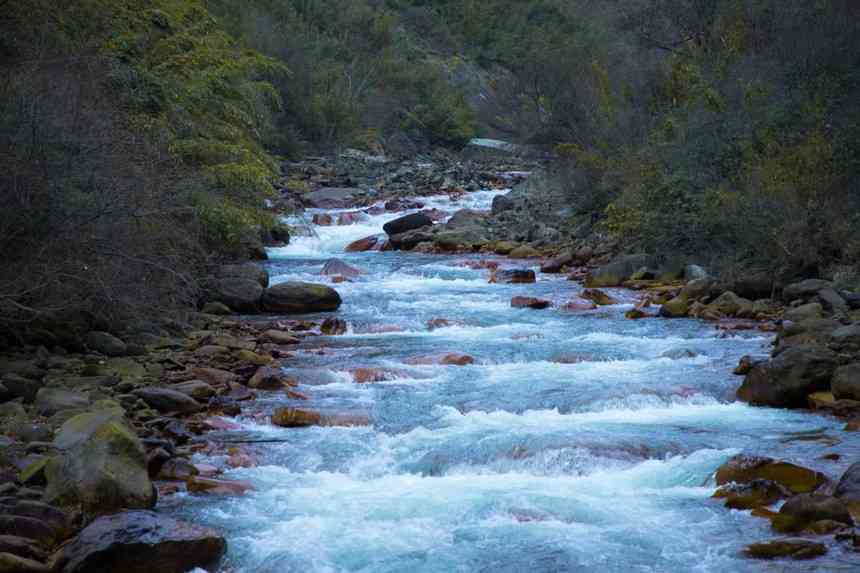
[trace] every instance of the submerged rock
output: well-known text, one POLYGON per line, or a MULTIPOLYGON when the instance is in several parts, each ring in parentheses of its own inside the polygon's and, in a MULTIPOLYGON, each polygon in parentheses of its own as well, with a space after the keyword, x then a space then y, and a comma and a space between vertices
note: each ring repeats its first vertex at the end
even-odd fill
POLYGON ((380 250, 387 240, 385 235, 374 235, 354 241, 345 247, 345 252, 363 252, 375 250, 380 250))
POLYGON ((412 231, 433 225, 433 220, 425 214, 420 212, 407 215, 388 222, 383 226, 383 230, 390 236, 400 235, 412 231))
POLYGON ((551 305, 551 301, 532 297, 517 296, 512 298, 510 307, 517 308, 546 309, 551 305))
POLYGON ((352 278, 359 276, 362 274, 361 270, 339 259, 335 258, 327 261, 324 265, 320 273, 325 276, 342 276, 352 278))
POLYGON ((803 530, 813 523, 821 521, 833 521, 849 526, 853 526, 853 520, 848 510, 842 501, 834 497, 809 493, 797 495, 785 502, 772 523, 775 530, 784 533, 796 533, 803 530))
POLYGON ((184 573, 197 567, 205 567, 218 561, 226 550, 226 542, 222 536, 211 529, 180 521, 167 516, 148 511, 128 511, 98 518, 86 527, 75 540, 63 548, 59 561, 63 573, 88 573, 118 571, 126 573, 184 573))
POLYGON ((529 269, 499 269, 494 271, 490 278, 490 282, 498 283, 517 284, 526 284, 536 282, 536 277, 534 271, 529 269))

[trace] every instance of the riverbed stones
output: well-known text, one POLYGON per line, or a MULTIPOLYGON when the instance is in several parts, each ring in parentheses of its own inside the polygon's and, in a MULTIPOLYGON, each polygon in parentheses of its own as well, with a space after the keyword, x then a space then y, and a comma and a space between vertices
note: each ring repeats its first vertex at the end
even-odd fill
POLYGON ((715 478, 717 485, 722 486, 730 483, 745 484, 760 480, 772 481, 786 488, 794 494, 807 493, 812 492, 827 482, 827 478, 822 473, 787 462, 779 461, 766 457, 739 455, 730 459, 716 471, 715 478))
POLYGON ((171 389, 184 394, 194 399, 199 402, 204 402, 215 395, 216 391, 211 385, 201 380, 189 380, 189 381, 178 383, 171 386, 171 389))
POLYGON ((618 301, 603 291, 598 289, 587 288, 582 291, 579 296, 584 299, 592 301, 599 306, 605 306, 618 304, 618 301))
POLYGON ((751 558, 760 559, 766 559, 789 558, 797 560, 811 559, 827 554, 827 549, 824 544, 806 539, 798 538, 786 538, 751 544, 745 548, 744 554, 751 558))
POLYGON ((0 573, 47 573, 51 570, 49 567, 32 559, 5 552, 0 553, 0 573))
POLYGON ((792 408, 805 408, 808 403, 807 398, 810 394, 829 390, 831 378, 839 363, 835 353, 826 348, 810 345, 796 345, 787 348, 769 360, 756 364, 746 376, 743 383, 737 392, 738 398, 753 405, 792 408))
POLYGON ((798 299, 807 300, 815 296, 820 290, 833 287, 832 283, 828 281, 820 279, 808 279, 788 285, 783 289, 783 298, 787 303, 798 299))
POLYGON ((262 299, 263 309, 268 312, 290 314, 299 314, 335 311, 340 307, 342 301, 337 291, 325 285, 294 281, 289 281, 272 286, 264 291, 262 299))
POLYGON ((260 303, 264 288, 257 280, 248 278, 227 276, 214 279, 208 283, 208 288, 205 296, 208 301, 221 302, 237 312, 255 313, 259 311, 260 303))
POLYGON ((379 250, 387 240, 385 235, 374 235, 354 241, 345 247, 345 252, 363 252, 375 250, 379 250))
POLYGON ((653 266, 653 259, 647 255, 641 254, 620 256, 611 262, 601 266, 591 271, 586 279, 585 284, 588 287, 605 287, 620 286, 623 282, 627 280, 638 270, 643 267, 649 267, 653 266))
POLYGON ((214 530, 174 519, 168 516, 148 511, 127 511, 97 519, 88 525, 75 540, 63 548, 59 561, 63 573, 93 573, 99 571, 122 571, 126 573, 184 573, 195 568, 209 566, 218 561, 226 550, 226 540, 214 530))
POLYGON ((43 416, 49 417, 58 412, 64 410, 85 408, 89 405, 90 401, 88 397, 82 393, 53 387, 44 387, 39 389, 36 396, 35 403, 36 410, 43 416))
POLYGON ((560 273, 566 268, 575 264, 575 255, 570 251, 566 251, 548 260, 541 265, 540 270, 543 273, 551 274, 560 273))

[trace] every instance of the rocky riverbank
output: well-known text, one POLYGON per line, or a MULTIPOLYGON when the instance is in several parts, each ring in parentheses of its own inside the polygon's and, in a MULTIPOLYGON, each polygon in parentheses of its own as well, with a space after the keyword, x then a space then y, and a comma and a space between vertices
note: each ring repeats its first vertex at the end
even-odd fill
MULTIPOLYGON (((0 571, 182 571, 216 562, 225 551, 224 534, 154 512, 158 502, 183 491, 205 496, 243 496, 253 484, 222 478, 223 471, 256 465, 254 451, 242 444, 219 441, 216 433, 239 429, 231 420, 257 397, 271 392, 301 404, 313 393, 281 369, 298 362, 294 347, 317 336, 344 334, 350 326, 340 319, 289 320, 284 315, 335 312, 343 302, 335 287, 292 280, 271 286, 267 271, 258 264, 241 262, 217 267, 203 288, 200 309, 183 322, 167 321, 118 333, 90 332, 72 348, 25 347, 0 356, 0 571), (217 465, 194 462, 195 453, 223 460, 217 465)), ((813 410, 846 420, 846 430, 860 430, 860 296, 826 281, 808 280, 775 291, 770 281, 754 279, 728 281, 686 261, 666 263, 645 255, 617 255, 617 247, 588 237, 574 241, 560 230, 564 216, 547 198, 535 199, 529 181, 493 201, 492 212, 464 209, 451 214, 426 206, 421 196, 442 194, 456 198, 478 189, 509 186, 521 181, 539 164, 511 158, 463 160, 446 157, 402 163, 350 151, 336 160, 313 160, 285 165, 281 200, 272 207, 298 213, 311 208, 316 226, 352 226, 375 214, 407 212, 385 223, 384 234, 365 237, 348 246, 346 251, 397 250, 451 254, 486 254, 463 263, 486 270, 486 281, 503 284, 535 283, 541 272, 589 287, 560 305, 563 312, 582 313, 619 302, 606 289, 626 288, 635 293, 636 305, 625 314, 630 321, 693 317, 712 322, 726 337, 747 329, 777 334, 771 358, 745 357, 735 371, 744 377, 737 398, 755 405, 813 410)), ((830 475, 777 459, 740 455, 716 472, 716 494, 728 506, 771 521, 775 534, 792 535, 751 545, 746 553, 753 558, 810 558, 825 554, 833 543, 860 546, 853 524, 860 518, 860 465, 854 464, 842 475, 830 475)), ((361 414, 335 414, 294 406, 275 409, 269 421, 284 428, 367 425, 370 419, 361 414)), ((329 259, 320 271, 333 286, 360 277, 361 270, 339 259, 329 259)), ((413 364, 471 365, 476 358, 461 352, 415 357, 413 364)), ((355 383, 383 382, 397 373, 377 368, 349 369, 355 383)), ((510 307, 543 311, 559 303, 539 297, 513 296, 510 307)), ((452 326, 444 317, 427 322, 428 330, 452 326)), ((286 235, 266 238, 274 246, 290 240, 286 235)))

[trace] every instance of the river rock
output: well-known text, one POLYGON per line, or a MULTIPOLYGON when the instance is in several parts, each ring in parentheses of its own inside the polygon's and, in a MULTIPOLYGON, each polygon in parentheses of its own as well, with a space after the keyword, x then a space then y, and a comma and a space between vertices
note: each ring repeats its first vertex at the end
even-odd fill
POLYGON ((323 321, 320 327, 320 332, 325 335, 332 336, 337 336, 345 334, 348 329, 348 325, 344 320, 330 317, 323 321))
POLYGON ((419 245, 423 243, 431 243, 434 239, 434 234, 426 227, 405 232, 390 236, 389 241, 392 248, 400 250, 409 251, 414 249, 419 245))
POLYGON ((828 479, 821 473, 786 462, 773 460, 772 458, 741 455, 733 457, 719 468, 715 475, 715 482, 720 486, 731 483, 746 484, 759 480, 766 480, 774 482, 786 488, 795 494, 812 492, 825 483, 828 479))
POLYGON ((848 351, 856 351, 860 350, 860 322, 859 322, 837 328, 830 333, 830 341, 837 348, 848 351))
POLYGON ((322 421, 322 415, 316 411, 291 408, 277 408, 271 416, 272 423, 277 426, 289 428, 296 428, 321 425, 322 421))
POLYGON ((13 373, 9 373, 3 376, 3 385, 7 391, 13 398, 18 397, 29 403, 34 401, 40 388, 44 387, 44 382, 40 380, 35 380, 13 373))
POLYGON ((836 399, 860 400, 860 362, 855 362, 850 364, 837 368, 834 373, 831 384, 831 390, 836 399))
POLYGON ((489 282, 513 284, 524 284, 536 282, 536 276, 533 270, 527 269, 499 269, 494 271, 489 282))
POLYGON ((386 241, 385 235, 374 235, 354 241, 345 247, 345 252, 364 252, 374 250, 379 250, 386 241))
POLYGON ((783 315, 784 320, 789 320, 795 322, 799 322, 804 320, 822 318, 823 314, 823 308, 821 304, 817 303, 807 303, 788 310, 783 315))
POLYGON ((49 417, 58 412, 64 410, 85 408, 89 405, 90 401, 88 397, 81 393, 53 387, 42 387, 37 393, 35 401, 35 406, 38 412, 43 416, 49 417))
POLYGON ((420 212, 407 215, 388 222, 383 226, 383 230, 391 237, 433 225, 432 219, 425 214, 420 212))
POLYGON ((259 281, 246 278, 234 277, 222 277, 209 281, 205 297, 208 301, 221 302, 237 312, 255 313, 259 311, 260 301, 264 291, 259 281))
POLYGON ((179 391, 167 388, 151 387, 145 387, 133 391, 134 395, 142 399, 147 405, 156 410, 163 413, 172 412, 187 413, 185 414, 195 413, 201 410, 200 404, 188 395, 179 391))
POLYGON ((265 311, 275 313, 298 314, 334 311, 341 306, 341 298, 335 290, 325 285, 294 281, 290 281, 275 285, 265 290, 262 299, 262 306, 265 311))
POLYGON ((201 380, 191 380, 171 385, 171 388, 176 391, 186 395, 200 402, 205 402, 210 398, 215 395, 216 391, 211 385, 201 380))
POLYGON ((335 258, 327 261, 323 267, 320 274, 327 276, 342 276, 352 278, 360 276, 362 274, 361 270, 340 260, 335 258))
POLYGON ((817 295, 820 290, 827 288, 832 288, 832 283, 828 281, 819 279, 808 279, 788 285, 783 290, 783 298, 787 303, 797 299, 807 300, 817 295))
POLYGON ((476 360, 471 356, 466 354, 455 352, 436 355, 429 355, 414 357, 407 359, 404 363, 415 365, 430 365, 434 364, 464 366, 474 364, 476 360))
POLYGON ((527 245, 521 245, 510 251, 508 254, 509 258, 522 259, 539 258, 541 255, 539 251, 532 247, 527 245))
POLYGON ((124 356, 127 352, 127 346, 123 341, 109 333, 98 331, 92 331, 87 334, 85 338, 85 342, 88 348, 92 350, 108 356, 124 356))
POLYGON ((580 298, 575 298, 563 305, 562 309, 566 311, 576 312, 593 310, 598 308, 595 302, 593 301, 580 298))
POLYGON ((270 277, 266 268, 259 264, 252 262, 246 262, 248 263, 230 264, 223 265, 218 268, 218 276, 225 278, 239 278, 258 282, 263 289, 269 286, 270 277))
POLYGON ((236 382, 240 378, 236 374, 226 370, 206 367, 200 367, 199 366, 191 368, 191 373, 194 377, 216 386, 225 386, 232 382, 236 382))
POLYGON ((860 518, 860 462, 856 462, 847 469, 840 479, 834 491, 834 496, 846 503, 855 518, 860 518))
POLYGON ((773 481, 764 479, 758 479, 742 484, 731 483, 723 486, 714 494, 714 498, 722 498, 726 500, 725 504, 727 508, 745 510, 771 505, 781 499, 792 496, 792 492, 783 486, 773 481))
POLYGON ((575 258, 573 253, 569 251, 565 251, 557 256, 546 261, 540 266, 540 272, 549 274, 560 273, 566 267, 573 265, 575 262, 575 258))
POLYGON ((355 203, 356 197, 362 193, 360 189, 356 188, 345 188, 325 187, 314 191, 303 194, 301 198, 304 204, 312 208, 329 209, 341 209, 350 207, 355 203))
POLYGON ((332 215, 324 213, 313 214, 312 223, 319 226, 333 226, 334 222, 332 215))
POLYGON ((689 312, 689 307, 688 300, 683 295, 672 298, 661 305, 659 313, 661 317, 668 318, 681 318, 686 317, 689 312))
POLYGON ((45 501, 63 508, 80 509, 87 516, 95 516, 123 509, 152 508, 156 501, 156 492, 148 476, 146 455, 143 446, 137 437, 122 421, 121 414, 114 410, 93 413, 81 414, 70 419, 61 427, 53 443, 63 451, 62 455, 51 458, 45 469, 47 481, 45 501))
POLYGON ((772 524, 775 530, 784 533, 796 533, 801 531, 812 523, 825 520, 838 522, 853 527, 853 520, 848 510, 842 501, 834 497, 809 493, 797 495, 787 500, 780 509, 772 524))
POLYGON ((222 480, 205 477, 195 476, 187 480, 186 486, 189 492, 196 493, 204 493, 210 495, 220 495, 239 496, 255 489, 250 483, 236 480, 222 480))
POLYGON ((585 283, 586 287, 604 287, 619 286, 625 281, 629 279, 636 271, 644 266, 649 267, 653 266, 653 258, 643 254, 636 255, 624 255, 617 258, 613 261, 594 270, 587 277, 585 283))
POLYGON ((730 317, 753 318, 753 305, 752 301, 741 297, 731 291, 728 291, 723 293, 712 302, 708 304, 706 308, 708 312, 730 317))
POLYGON ((592 301, 599 306, 604 306, 618 304, 618 301, 603 291, 598 289, 584 289, 579 295, 581 298, 592 301))
POLYGON ((516 308, 546 309, 551 305, 551 301, 534 297, 516 296, 511 299, 511 307, 516 308))
POLYGON ((769 360, 756 364, 746 376, 743 383, 737 392, 738 399, 754 405, 793 408, 803 408, 807 406, 807 398, 810 394, 829 390, 831 378, 837 367, 837 355, 828 349, 809 345, 790 346, 769 360))
POLYGON ((766 559, 789 558, 798 560, 815 558, 827 554, 827 549, 824 544, 801 538, 787 538, 751 544, 745 548, 744 553, 749 557, 757 559, 766 559))
POLYGON ((74 541, 63 548, 59 561, 63 573, 88 573, 118 571, 126 573, 184 573, 198 567, 206 567, 218 561, 226 550, 226 543, 223 537, 213 530, 148 511, 127 511, 122 513, 101 517, 89 524, 74 541))
MULTIPOLYGON (((0 535, 0 553, 9 553, 27 559, 32 559, 38 561, 46 561, 48 556, 46 552, 31 540, 26 538, 14 535, 0 535)), ((4 571, 1 566, 0 571, 4 571)))

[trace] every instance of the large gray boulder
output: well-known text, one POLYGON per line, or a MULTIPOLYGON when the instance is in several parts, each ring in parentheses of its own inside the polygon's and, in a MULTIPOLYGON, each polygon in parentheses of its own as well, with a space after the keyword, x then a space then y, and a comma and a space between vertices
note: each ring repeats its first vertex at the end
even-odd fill
POLYGON ((208 286, 208 290, 205 294, 206 301, 220 302, 239 312, 254 313, 259 311, 261 298, 265 289, 257 279, 238 277, 220 277, 212 280, 208 286))
POLYGON ((334 311, 340 307, 342 300, 338 293, 333 289, 325 285, 294 281, 290 281, 275 285, 265 290, 262 300, 262 307, 266 312, 290 314, 299 314, 334 311))
POLYGON ((218 268, 218 276, 224 278, 239 278, 251 280, 258 282, 264 288, 268 287, 270 279, 268 271, 262 265, 252 262, 245 262, 247 263, 229 264, 223 265, 218 268))
POLYGON ((840 399, 846 399, 860 401, 860 361, 839 367, 835 370, 831 384, 831 389, 835 398, 840 399))
POLYGON ((357 188, 340 188, 326 187, 302 195, 302 200, 304 204, 312 208, 331 209, 338 209, 350 207, 354 205, 357 197, 363 192, 357 188))
POLYGON ((181 573, 215 564, 226 551, 226 540, 214 530, 148 511, 128 511, 98 518, 83 529, 77 538, 63 548, 58 561, 63 573, 87 573, 121 571, 125 573, 181 573))
POLYGON ((622 255, 611 262, 599 267, 590 273, 584 284, 589 288, 602 287, 618 286, 628 279, 642 267, 653 267, 655 262, 653 257, 644 254, 622 255))
POLYGON ((124 509, 145 509, 153 507, 156 501, 156 491, 149 478, 144 448, 136 434, 125 425, 119 409, 80 414, 65 422, 56 435, 54 444, 62 453, 50 459, 45 468, 47 486, 44 497, 46 502, 70 510, 79 510, 88 518, 115 512, 124 509))
POLYGON ((840 479, 834 491, 834 496, 848 503, 856 504, 860 504, 860 462, 856 462, 847 469, 840 479))
POLYGON ((167 388, 151 387, 146 387, 135 390, 133 394, 139 397, 150 407, 162 413, 170 412, 189 413, 195 413, 201 410, 201 406, 195 399, 188 395, 177 390, 167 388))
POLYGON ((759 406, 795 408, 803 408, 808 406, 808 394, 829 390, 831 378, 838 365, 838 356, 828 349, 809 345, 790 346, 770 360, 755 364, 736 393, 740 400, 759 406))
POLYGON ((399 235, 414 230, 433 225, 432 219, 424 213, 419 212, 407 215, 390 221, 383 226, 383 230, 390 236, 399 235))
POLYGON ((126 345, 123 341, 109 333, 97 331, 92 331, 87 334, 85 338, 86 345, 92 350, 108 356, 122 356, 127 353, 127 349, 126 345))
POLYGON ((829 281, 818 279, 808 279, 788 285, 783 289, 783 299, 788 302, 798 299, 807 300, 817 295, 817 293, 823 289, 832 288, 833 284, 829 281))

